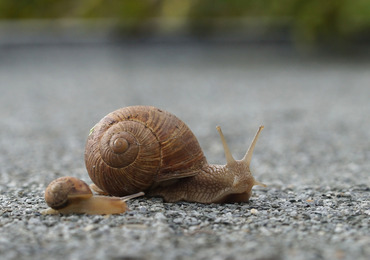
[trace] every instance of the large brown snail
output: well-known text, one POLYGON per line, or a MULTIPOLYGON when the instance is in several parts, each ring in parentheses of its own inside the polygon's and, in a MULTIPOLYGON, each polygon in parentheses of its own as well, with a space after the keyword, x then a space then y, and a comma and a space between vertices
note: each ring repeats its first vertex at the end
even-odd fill
POLYGON ((227 163, 226 165, 212 165, 208 164, 197 140, 187 125, 175 116, 158 108, 147 106, 133 106, 116 110, 106 116, 91 129, 86 145, 85 154, 85 164, 90 177, 94 183, 91 188, 101 194, 118 196, 114 197, 94 195, 86 183, 74 177, 64 177, 56 179, 49 184, 45 192, 45 200, 50 207, 41 213, 46 214, 64 214, 75 213, 98 214, 118 214, 127 211, 126 200, 144 195, 143 191, 150 196, 159 196, 168 202, 184 201, 204 203, 245 202, 249 200, 253 185, 265 185, 255 180, 250 171, 249 167, 256 142, 263 126, 260 126, 246 154, 242 160, 234 160, 229 149, 220 127, 216 127, 222 140, 227 163))
POLYGON ((222 141, 227 162, 227 165, 216 165, 208 164, 206 159, 195 136, 185 123, 172 114, 157 108, 149 106, 132 106, 130 107, 122 108, 110 113, 98 122, 91 130, 86 144, 85 155, 85 164, 90 177, 95 184, 94 189, 102 193, 117 196, 124 196, 143 191, 150 196, 159 196, 168 202, 184 201, 204 203, 245 202, 249 200, 253 185, 265 185, 255 180, 250 171, 250 163, 255 145, 263 126, 260 126, 246 154, 242 160, 234 160, 219 126, 217 128, 222 141))

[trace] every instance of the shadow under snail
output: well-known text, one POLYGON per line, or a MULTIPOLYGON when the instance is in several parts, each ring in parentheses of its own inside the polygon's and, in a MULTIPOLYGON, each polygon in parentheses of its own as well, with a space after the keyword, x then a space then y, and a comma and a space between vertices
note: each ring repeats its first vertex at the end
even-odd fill
MULTIPOLYGON (((250 171, 250 165, 255 145, 263 126, 260 126, 248 150, 242 160, 235 160, 229 149, 220 127, 217 127, 223 146, 227 163, 223 165, 208 164, 206 159, 195 136, 186 124, 174 115, 158 108, 149 106, 132 106, 119 109, 108 114, 91 129, 87 141, 85 151, 85 164, 89 175, 94 184, 90 185, 92 189, 100 194, 111 195, 119 197, 128 195, 139 196, 144 192, 148 196, 156 196, 161 197, 167 202, 185 201, 203 203, 219 203, 248 202, 253 185, 267 186, 255 180, 250 171)), ((98 196, 107 199, 112 198, 107 196, 98 196)))

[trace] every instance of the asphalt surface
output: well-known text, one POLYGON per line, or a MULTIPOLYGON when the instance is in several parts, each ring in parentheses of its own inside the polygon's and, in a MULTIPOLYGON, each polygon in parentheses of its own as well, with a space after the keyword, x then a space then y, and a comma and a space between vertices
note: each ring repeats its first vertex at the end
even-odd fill
POLYGON ((90 45, 66 45, 9 46, 0 48, 0 251, 1 259, 272 259, 370 259, 370 252, 370 60, 365 57, 324 57, 298 54, 288 48, 242 46, 172 45, 90 45), (197 137, 210 163, 225 163, 221 142, 214 126, 221 125, 235 158, 242 157, 259 125, 265 126, 256 147, 251 166, 256 179, 267 184, 268 188, 254 187, 250 203, 211 205, 192 203, 163 203, 160 198, 139 198, 129 202, 130 212, 109 217, 77 215, 61 216, 43 216, 39 212, 47 207, 43 198, 44 189, 50 181, 60 176, 72 175, 91 183, 84 167, 83 155, 85 142, 90 129, 99 119, 115 109, 131 105, 153 105, 172 112, 187 123, 197 137))

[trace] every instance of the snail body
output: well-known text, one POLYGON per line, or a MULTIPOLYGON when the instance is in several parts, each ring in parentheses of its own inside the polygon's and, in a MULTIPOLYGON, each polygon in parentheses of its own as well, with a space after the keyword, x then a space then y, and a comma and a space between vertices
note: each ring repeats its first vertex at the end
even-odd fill
POLYGON ((250 172, 249 167, 254 147, 262 127, 260 127, 248 151, 242 160, 234 160, 219 126, 217 128, 223 144, 227 161, 227 165, 214 165, 208 163, 195 136, 186 124, 174 115, 154 107, 146 106, 133 106, 119 109, 108 114, 93 127, 87 140, 85 151, 85 164, 90 177, 100 191, 115 196, 123 196, 143 191, 150 196, 159 196, 168 202, 184 201, 206 203, 239 202, 248 201, 251 195, 251 190, 254 185, 264 185, 256 181, 250 172))

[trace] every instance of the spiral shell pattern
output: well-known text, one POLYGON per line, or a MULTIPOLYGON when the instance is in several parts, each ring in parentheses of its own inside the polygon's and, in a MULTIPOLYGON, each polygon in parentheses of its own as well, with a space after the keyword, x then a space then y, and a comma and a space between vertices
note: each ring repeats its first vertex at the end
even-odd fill
POLYGON ((68 204, 68 200, 72 198, 87 198, 93 196, 93 195, 88 185, 83 181, 74 177, 67 176, 65 177, 61 177, 51 182, 48 186, 45 191, 45 200, 48 205, 49 206, 54 209, 58 209, 62 208, 68 204))
POLYGON ((197 140, 187 125, 175 116, 158 108, 146 106, 133 106, 119 109, 105 116, 92 130, 87 140, 85 152, 85 164, 91 179, 100 189, 112 195, 122 196, 150 189, 157 183, 167 180, 187 177, 196 175, 207 162, 197 140))

